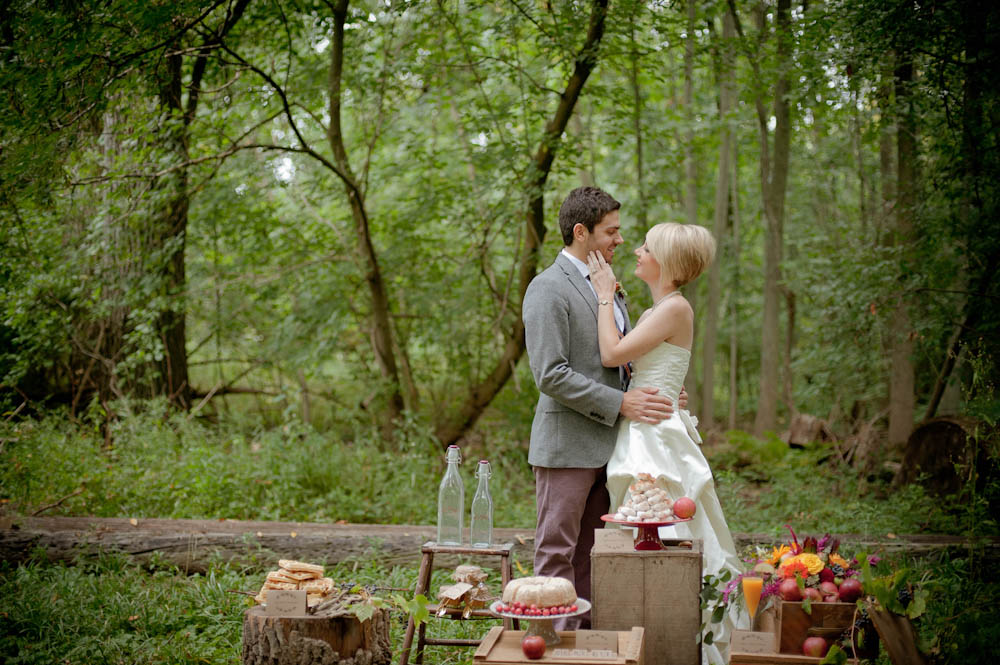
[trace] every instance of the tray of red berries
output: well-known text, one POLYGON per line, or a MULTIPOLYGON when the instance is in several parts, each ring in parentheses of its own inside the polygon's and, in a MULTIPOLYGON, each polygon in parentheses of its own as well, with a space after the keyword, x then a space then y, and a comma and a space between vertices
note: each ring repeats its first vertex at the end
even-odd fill
POLYGON ((583 598, 579 598, 572 605, 541 608, 534 605, 529 606, 517 601, 507 604, 502 601, 496 601, 488 607, 492 613, 500 617, 518 619, 544 619, 574 616, 588 611, 592 608, 590 602, 583 598))

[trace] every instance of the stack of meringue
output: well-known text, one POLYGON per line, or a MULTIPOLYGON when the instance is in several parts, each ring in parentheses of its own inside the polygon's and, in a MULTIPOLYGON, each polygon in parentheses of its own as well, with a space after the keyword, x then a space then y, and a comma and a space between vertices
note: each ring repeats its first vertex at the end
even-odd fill
POLYGON ((646 522, 661 522, 674 520, 673 501, 667 494, 666 490, 655 486, 655 481, 651 475, 646 473, 639 473, 636 481, 630 485, 626 501, 619 507, 614 515, 615 520, 639 523, 646 522))

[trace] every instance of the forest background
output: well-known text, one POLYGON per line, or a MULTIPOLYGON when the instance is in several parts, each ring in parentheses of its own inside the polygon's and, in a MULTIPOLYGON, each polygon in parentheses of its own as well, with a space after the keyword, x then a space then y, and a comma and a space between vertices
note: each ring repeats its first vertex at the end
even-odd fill
MULTIPOLYGON (((252 432, 309 431, 321 442, 312 452, 333 458, 363 446, 384 455, 419 453, 435 469, 440 447, 457 442, 473 456, 502 451, 522 475, 536 390, 526 362, 520 304, 528 283, 558 252, 557 207, 573 186, 597 184, 621 201, 625 249, 641 244, 645 228, 662 221, 703 224, 720 241, 716 264, 685 291, 697 313, 695 350, 687 384, 693 410, 712 443, 772 442, 796 425, 825 444, 860 482, 887 480, 918 458, 926 439, 907 447, 916 426, 944 418, 971 434, 957 482, 978 492, 997 485, 983 471, 996 461, 998 325, 1000 58, 997 54, 999 9, 987 2, 858 0, 752 2, 330 1, 5 2, 0 6, 0 397, 8 429, 38 421, 55 450, 83 431, 102 455, 159 423, 198 422, 232 447, 232 422, 250 422, 252 432)), ((79 514, 122 511, 112 497, 82 490, 58 509, 79 514)), ((634 318, 651 303, 621 250, 615 269, 628 292, 634 318)), ((27 509, 63 495, 40 496, 5 473, 2 501, 27 509)), ((19 430, 3 440, 9 469, 25 463, 19 430)), ((407 518, 385 507, 352 516, 375 521, 407 518)), ((165 485, 145 509, 172 515, 165 485)))

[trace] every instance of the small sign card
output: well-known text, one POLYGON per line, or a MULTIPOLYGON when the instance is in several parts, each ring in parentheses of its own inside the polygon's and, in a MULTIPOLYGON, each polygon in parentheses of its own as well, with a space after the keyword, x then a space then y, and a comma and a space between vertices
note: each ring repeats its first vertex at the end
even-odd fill
POLYGON ((731 642, 731 651, 740 653, 761 654, 768 654, 777 653, 776 637, 773 632, 750 631, 742 630, 734 630, 731 642))
POLYGON ((575 648, 556 648, 553 652, 553 656, 557 658, 599 660, 613 660, 618 658, 618 633, 614 631, 601 631, 581 630, 576 632, 575 639, 575 648))
POLYGON ((281 590, 269 589, 267 593, 267 600, 265 608, 265 614, 271 616, 305 616, 307 613, 306 609, 307 605, 307 592, 304 590, 281 590))
POLYGON ((618 646, 618 633, 614 631, 590 630, 581 630, 576 632, 576 648, 590 650, 610 650, 617 654, 618 646))

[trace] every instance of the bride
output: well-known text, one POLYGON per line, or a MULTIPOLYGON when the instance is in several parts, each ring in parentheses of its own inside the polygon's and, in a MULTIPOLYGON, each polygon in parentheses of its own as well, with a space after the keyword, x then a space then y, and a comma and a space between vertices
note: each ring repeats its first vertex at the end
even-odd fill
MULTIPOLYGON (((612 367, 633 363, 630 387, 656 387, 676 403, 692 354, 694 312, 678 289, 700 275, 713 261, 716 243, 709 232, 700 225, 661 223, 648 230, 644 244, 634 251, 637 258, 635 274, 649 286, 654 305, 641 315, 632 331, 620 339, 611 305, 617 281, 611 267, 599 253, 593 251, 588 258, 591 280, 598 298, 598 328, 602 365, 612 367)), ((696 513, 691 521, 660 529, 660 537, 703 540, 704 573, 715 576, 727 569, 737 576, 739 569, 735 546, 715 491, 711 470, 700 448, 701 439, 688 412, 678 410, 677 417, 653 424, 628 420, 621 421, 615 449, 607 465, 607 483, 613 511, 626 500, 628 488, 641 472, 654 476, 657 486, 665 488, 673 500, 686 495, 696 502, 696 513)), ((702 651, 709 662, 728 662, 727 648, 733 623, 728 615, 720 629, 713 625, 713 643, 702 651)))

